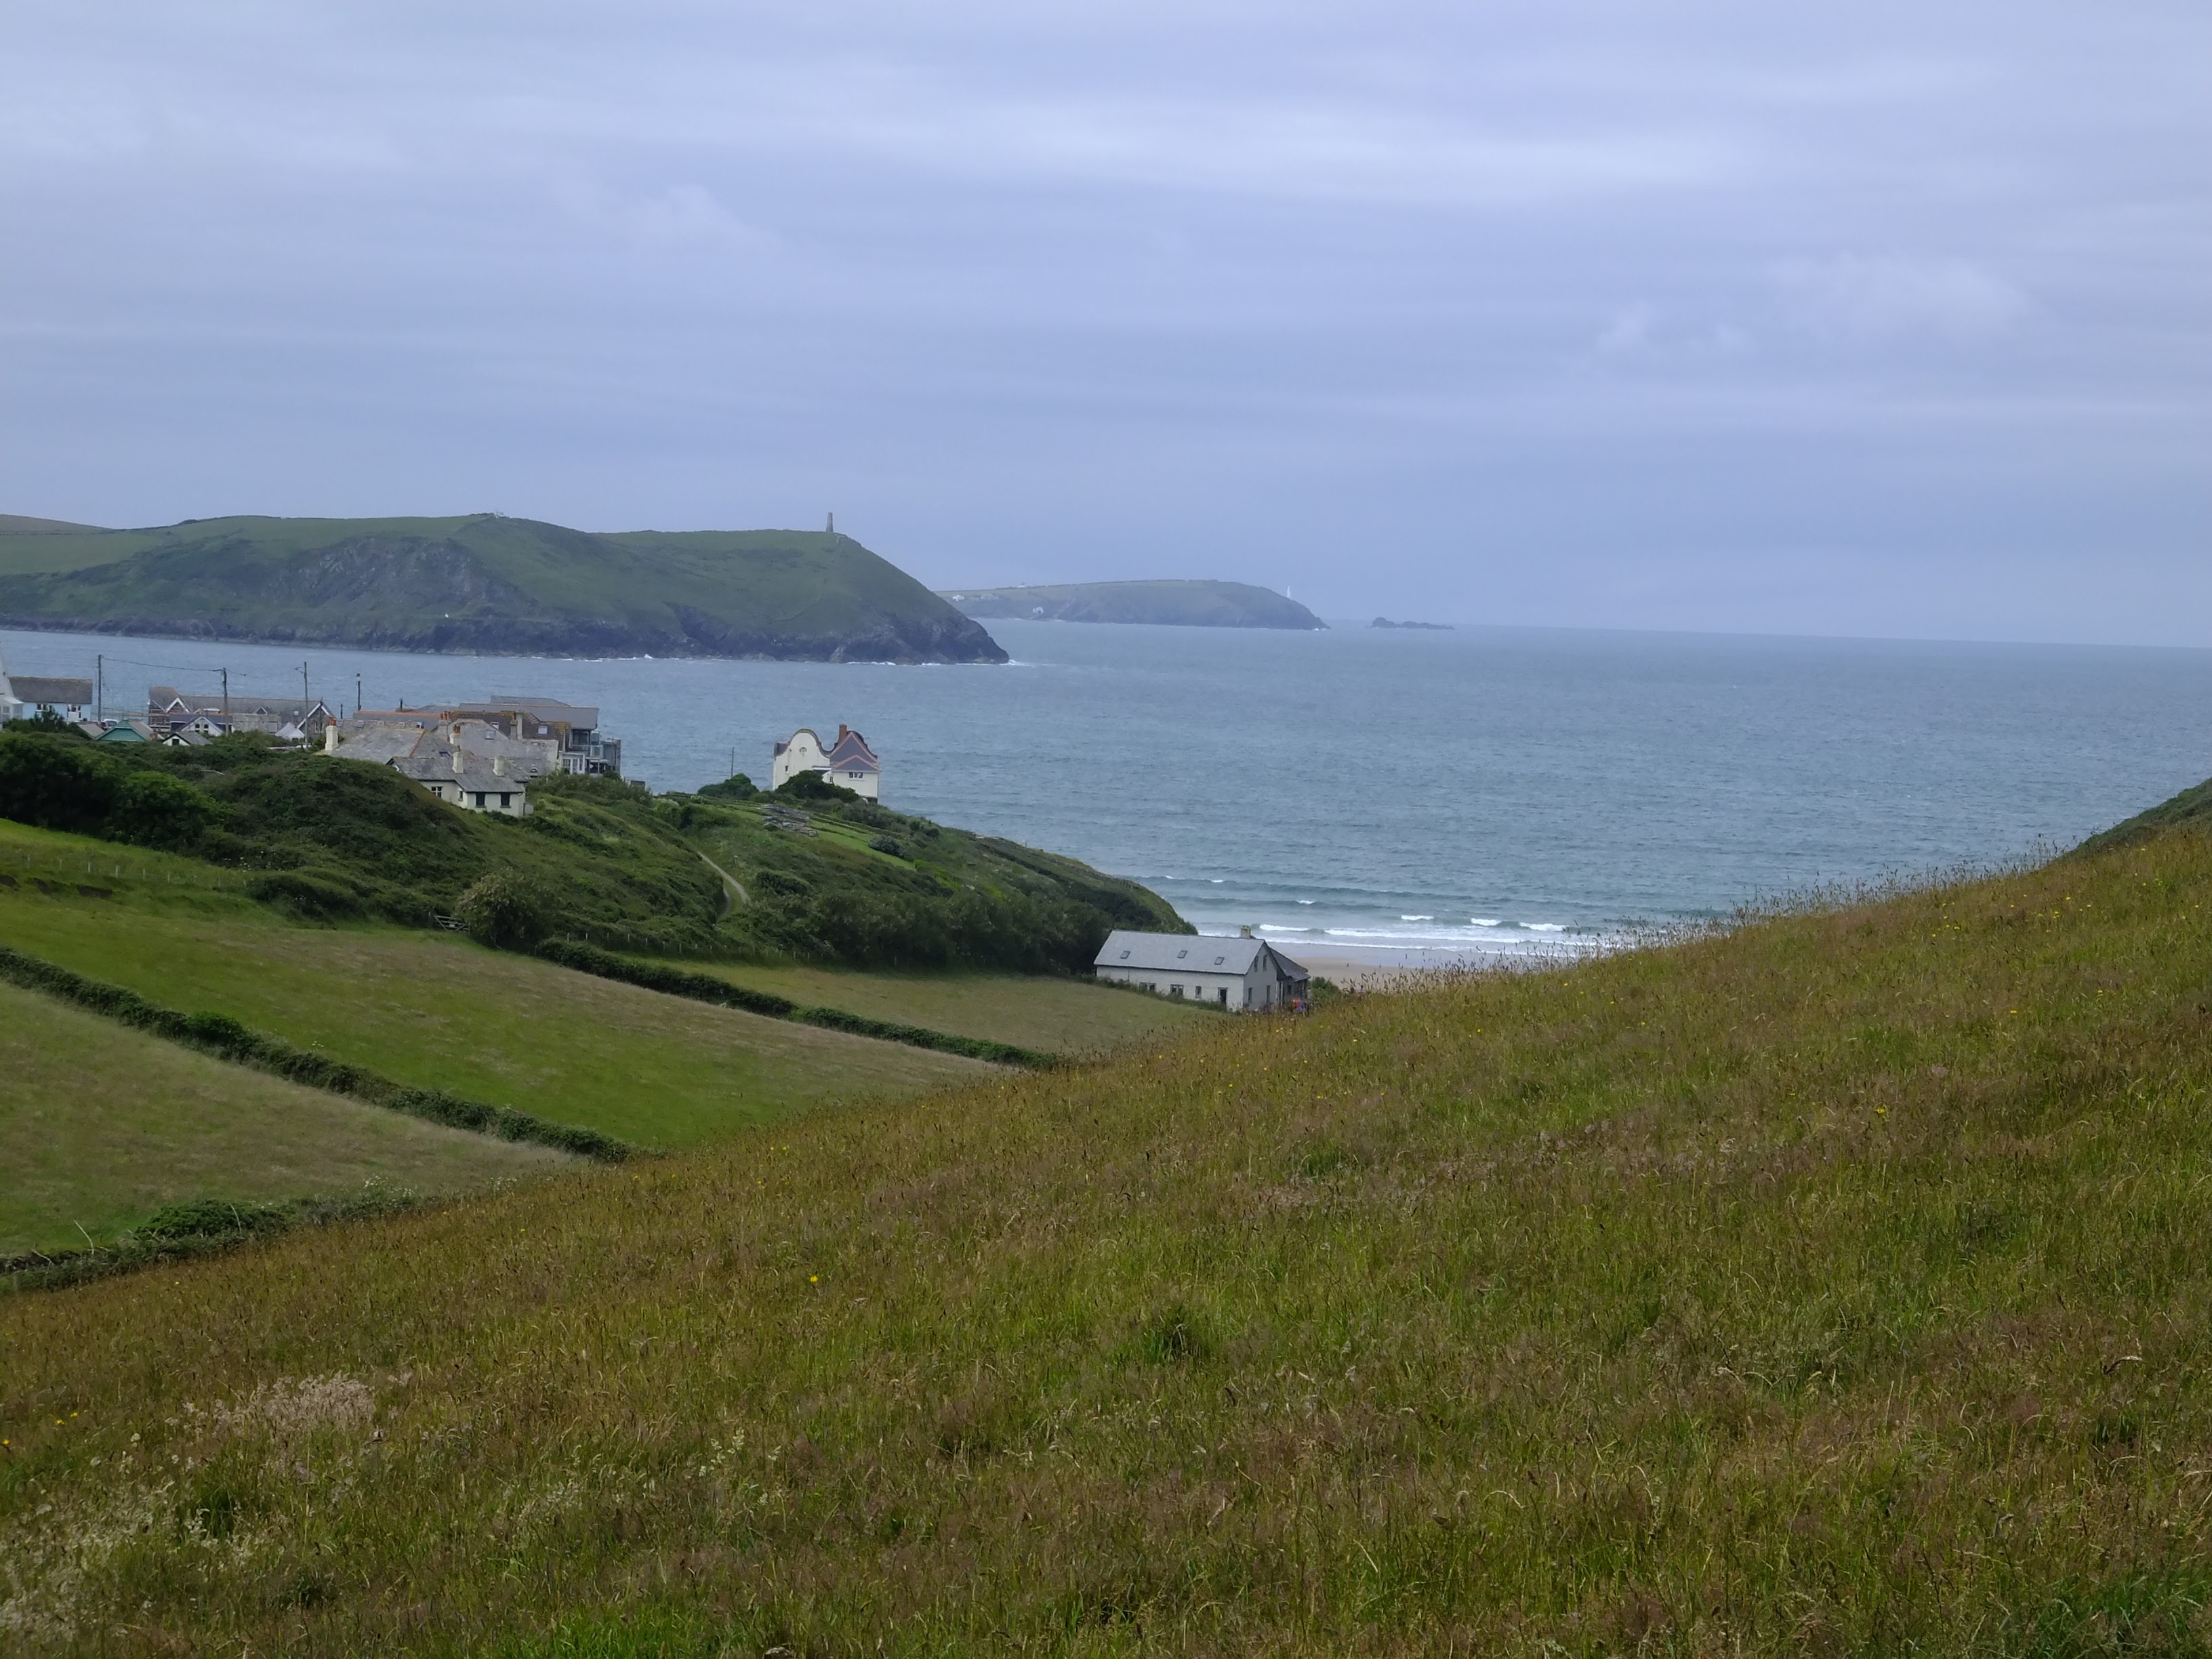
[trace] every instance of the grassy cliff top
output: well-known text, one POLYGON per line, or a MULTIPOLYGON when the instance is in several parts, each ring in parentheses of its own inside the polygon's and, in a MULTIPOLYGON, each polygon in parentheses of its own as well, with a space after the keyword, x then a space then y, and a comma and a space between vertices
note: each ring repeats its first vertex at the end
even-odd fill
POLYGON ((485 514, 448 518, 287 519, 248 516, 197 520, 151 529, 112 530, 0 520, 0 615, 15 624, 464 649, 1004 660, 986 631, 849 536, 796 531, 586 532, 534 520, 485 514))
POLYGON ((940 593, 970 617, 1308 630, 1326 629, 1327 624, 1300 604, 1273 591, 1244 583, 1203 580, 1144 580, 946 590, 940 593))
POLYGON ((2184 827, 2002 878, 1951 884, 1549 972, 1469 978, 1416 994, 1346 999, 1306 1019, 1224 1020, 1110 1065, 1000 1079, 912 1105, 828 1114, 653 1165, 560 1176, 482 1204, 374 1223, 0 1307, 0 1536, 15 1632, 121 1655, 247 1643, 263 1650, 704 1655, 722 1652, 2075 1652, 2204 1651, 2212 1528, 2198 1474, 2212 1464, 2212 837, 2184 827))
POLYGON ((327 922, 381 919, 422 926, 458 910, 471 887, 497 874, 512 875, 532 895, 548 932, 610 948, 697 957, 873 966, 1082 972, 1115 927, 1188 930, 1172 908, 1146 889, 1066 858, 900 814, 831 789, 813 797, 757 797, 749 784, 725 784, 708 794, 653 797, 640 785, 559 774, 532 781, 527 819, 460 811, 384 766, 273 747, 256 736, 229 737, 199 748, 92 744, 77 732, 15 726, 0 735, 0 818, 191 855, 203 869, 240 872, 240 891, 286 912, 327 922))

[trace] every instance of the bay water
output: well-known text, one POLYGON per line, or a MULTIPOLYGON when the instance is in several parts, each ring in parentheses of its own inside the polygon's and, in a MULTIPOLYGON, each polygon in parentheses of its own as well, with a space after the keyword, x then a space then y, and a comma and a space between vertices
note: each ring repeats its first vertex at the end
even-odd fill
POLYGON ((660 791, 690 789, 737 770, 764 781, 775 737, 856 726, 883 757, 886 805, 1077 857, 1152 887, 1207 933, 1254 925, 1285 945, 1421 962, 1580 949, 1644 927, 1720 916, 1743 902, 1819 885, 2000 861, 2068 844, 2212 775, 2212 651, 1890 641, 1482 628, 1418 633, 1342 624, 1321 634, 994 621, 1009 665, 927 665, 441 656, 4 631, 0 654, 15 672, 103 676, 109 713, 143 711, 150 683, 211 692, 228 667, 233 697, 298 695, 302 680, 325 699, 383 708, 523 693, 599 706, 605 731, 623 740, 626 772, 660 791))

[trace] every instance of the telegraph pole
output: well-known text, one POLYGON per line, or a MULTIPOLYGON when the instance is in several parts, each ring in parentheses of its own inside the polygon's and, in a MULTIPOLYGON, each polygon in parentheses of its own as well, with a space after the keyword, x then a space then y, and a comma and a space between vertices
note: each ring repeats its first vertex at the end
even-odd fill
POLYGON ((95 723, 104 718, 104 655, 96 655, 95 723))
POLYGON ((230 728, 230 704, 228 686, 228 671, 227 667, 218 670, 222 678, 224 728, 227 736, 230 728))

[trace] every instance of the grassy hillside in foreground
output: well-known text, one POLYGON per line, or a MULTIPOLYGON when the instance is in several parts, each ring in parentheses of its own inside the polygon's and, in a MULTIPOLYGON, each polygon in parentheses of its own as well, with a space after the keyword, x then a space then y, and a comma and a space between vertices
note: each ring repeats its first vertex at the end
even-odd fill
POLYGON ((1328 625, 1297 601, 1260 586, 1231 581, 1168 579, 956 590, 940 593, 969 617, 1040 619, 1078 622, 1315 630, 1328 625))
POLYGON ((2050 866, 1537 974, 1343 1000, 1309 1019, 1215 1021, 1178 1045, 1100 1068, 1003 1078, 932 1106, 830 1114, 647 1168, 566 1174, 469 1208, 400 1218, 0 1307, 0 1539, 10 1638, 26 1651, 643 1653, 2086 1653, 2203 1650, 2212 1639, 2212 1251, 2210 838, 2184 831, 2050 866))
POLYGON ((982 628, 850 537, 787 531, 597 533, 483 513, 459 517, 323 520, 236 516, 142 530, 0 526, 0 627, 544 655, 651 654, 849 660, 1004 662, 1005 654, 982 628))
POLYGON ((371 1179, 428 1196, 557 1168, 573 1160, 549 1150, 453 1130, 247 1071, 11 986, 0 985, 0 1253, 79 1249, 179 1200, 214 1198, 236 1201, 343 1196, 371 1179))
POLYGON ((210 1011, 417 1087, 435 1088, 658 1148, 688 1145, 840 1100, 908 1095, 988 1074, 976 1062, 663 996, 445 936, 384 928, 335 929, 288 927, 264 916, 181 916, 76 895, 0 890, 0 942, 185 1012, 210 1011))
POLYGON ((1218 1017, 1195 1005, 1112 990, 1090 980, 993 975, 870 973, 803 967, 699 963, 691 966, 738 985, 787 997, 805 1005, 832 1006, 872 1018, 1066 1055, 1097 1054, 1188 1034, 1195 1023, 1218 1017))

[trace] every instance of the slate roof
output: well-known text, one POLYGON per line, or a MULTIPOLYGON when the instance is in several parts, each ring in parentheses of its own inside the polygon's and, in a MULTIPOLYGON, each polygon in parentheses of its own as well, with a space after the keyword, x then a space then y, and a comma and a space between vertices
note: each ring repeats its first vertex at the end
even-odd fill
POLYGON ((1235 937, 1179 935, 1117 930, 1112 933, 1097 956, 1094 965, 1149 969, 1241 975, 1249 972, 1267 946, 1261 939, 1235 937))
POLYGON ((447 705, 444 712, 456 717, 522 714, 537 722, 564 724, 576 730, 595 730, 599 725, 600 710, 596 707, 570 705, 558 700, 539 697, 502 696, 486 701, 447 705))
POLYGON ((334 754, 338 757, 382 764, 411 754, 426 735, 420 728, 399 726, 374 726, 343 737, 334 754))
POLYGON ((462 752, 460 769, 455 769, 456 752, 449 745, 425 744, 422 752, 393 759, 389 764, 404 775, 421 783, 451 783, 465 791, 526 793, 532 776, 512 772, 494 772, 490 760, 462 752))
POLYGON ((1263 952, 1286 977, 1296 982, 1308 978, 1306 970, 1258 938, 1169 934, 1118 930, 1111 933, 1094 960, 1094 966, 1158 971, 1246 975, 1261 964, 1263 952))
POLYGON ((47 704, 61 706, 90 705, 94 697, 94 682, 89 678, 42 677, 17 674, 8 677, 15 696, 25 704, 47 704))
POLYGON ((838 742, 828 757, 830 769, 833 771, 881 771, 879 762, 872 750, 856 730, 848 730, 842 733, 838 742))

